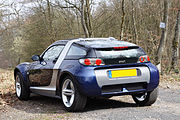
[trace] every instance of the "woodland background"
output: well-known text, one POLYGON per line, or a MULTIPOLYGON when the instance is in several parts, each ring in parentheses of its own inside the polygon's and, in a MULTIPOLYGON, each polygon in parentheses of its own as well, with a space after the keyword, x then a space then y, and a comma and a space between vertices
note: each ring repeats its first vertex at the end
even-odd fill
POLYGON ((0 68, 11 68, 24 61, 30 61, 31 56, 35 54, 39 54, 52 43, 57 40, 73 38, 88 37, 114 37, 118 39, 135 43, 142 47, 150 57, 152 62, 157 65, 161 65, 162 73, 168 73, 172 70, 177 73, 179 72, 179 64, 178 66, 179 55, 180 23, 178 17, 180 20, 180 0, 7 0, 1 0, 0 3, 0 68), (165 29, 159 28, 160 22, 166 23, 165 29))

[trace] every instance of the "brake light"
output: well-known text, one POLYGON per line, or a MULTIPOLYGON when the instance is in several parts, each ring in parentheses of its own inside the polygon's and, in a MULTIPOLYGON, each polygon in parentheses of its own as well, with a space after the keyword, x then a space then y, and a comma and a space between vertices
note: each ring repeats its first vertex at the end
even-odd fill
POLYGON ((84 65, 90 66, 91 64, 91 66, 104 65, 104 63, 101 59, 93 58, 87 58, 85 59, 80 59, 79 62, 84 65))
POLYGON ((124 46, 120 47, 114 47, 114 49, 127 49, 129 47, 127 46, 124 46))
POLYGON ((149 62, 150 60, 149 56, 145 55, 144 56, 140 56, 138 62, 139 63, 149 62))

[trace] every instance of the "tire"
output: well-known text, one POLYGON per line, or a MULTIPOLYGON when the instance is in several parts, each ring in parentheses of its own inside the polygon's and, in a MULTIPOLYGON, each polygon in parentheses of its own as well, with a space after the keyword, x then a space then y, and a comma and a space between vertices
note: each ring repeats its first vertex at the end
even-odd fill
POLYGON ((151 106, 154 102, 155 104, 156 99, 157 101, 158 93, 158 88, 154 89, 153 91, 141 94, 132 95, 133 100, 135 101, 137 105, 142 106, 151 106))
POLYGON ((63 103, 64 106, 67 111, 71 112, 82 111, 84 108, 86 104, 87 98, 87 97, 81 94, 78 89, 77 86, 76 82, 69 76, 67 76, 63 81, 61 87, 61 96, 63 103))
POLYGON ((25 83, 22 75, 19 71, 18 73, 17 71, 15 79, 15 84, 16 96, 17 96, 19 100, 28 100, 30 95, 30 91, 26 84, 25 83))

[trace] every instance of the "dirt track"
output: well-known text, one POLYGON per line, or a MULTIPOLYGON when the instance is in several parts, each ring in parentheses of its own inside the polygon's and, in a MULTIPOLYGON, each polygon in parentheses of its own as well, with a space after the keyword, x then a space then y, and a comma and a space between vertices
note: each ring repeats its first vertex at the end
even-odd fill
POLYGON ((133 101, 131 97, 132 96, 128 96, 114 97, 110 99, 92 99, 88 100, 88 102, 84 112, 76 113, 67 113, 63 107, 62 102, 58 99, 57 99, 46 97, 36 95, 32 95, 31 99, 28 101, 20 101, 16 99, 15 95, 12 95, 10 100, 15 100, 12 104, 9 100, 4 102, 10 102, 9 104, 1 105, 0 106, 0 119, 3 120, 10 120, 8 119, 17 120, 23 120, 27 119, 34 120, 50 120, 55 119, 84 120, 92 120, 96 119, 99 120, 103 119, 108 120, 118 120, 122 119, 131 120, 141 120, 139 119, 146 120, 179 120, 180 118, 180 86, 178 81, 177 84, 172 84, 171 86, 169 83, 167 87, 166 83, 161 85, 159 91, 159 96, 157 102, 153 105, 149 107, 138 107, 133 101))

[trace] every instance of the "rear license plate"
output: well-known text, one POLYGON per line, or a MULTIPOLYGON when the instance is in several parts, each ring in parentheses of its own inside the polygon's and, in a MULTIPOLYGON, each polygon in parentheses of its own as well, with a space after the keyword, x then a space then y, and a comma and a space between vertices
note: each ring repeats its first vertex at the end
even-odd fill
POLYGON ((113 78, 126 77, 130 77, 137 76, 137 70, 135 69, 127 69, 123 70, 114 70, 110 71, 112 70, 108 71, 109 73, 109 78, 113 78))

